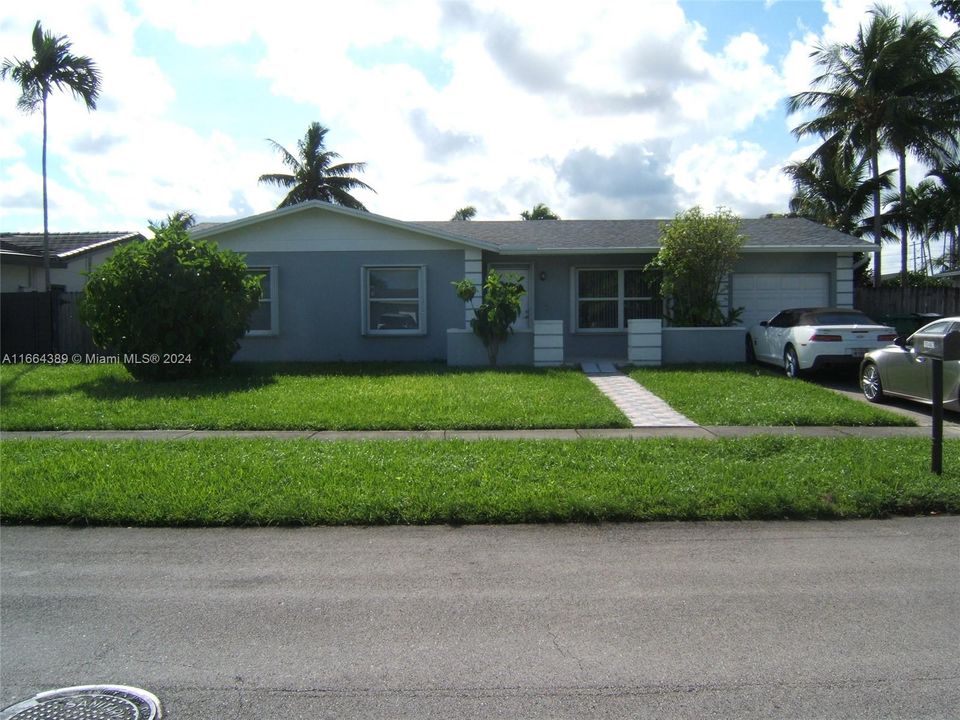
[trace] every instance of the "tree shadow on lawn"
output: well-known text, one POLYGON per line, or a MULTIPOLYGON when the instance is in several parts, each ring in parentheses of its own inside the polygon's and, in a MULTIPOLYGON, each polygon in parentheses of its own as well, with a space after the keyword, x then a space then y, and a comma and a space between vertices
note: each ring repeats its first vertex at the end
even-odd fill
POLYGON ((5 366, 0 374, 0 396, 9 401, 54 398, 73 392, 80 392, 92 399, 105 402, 122 400, 183 399, 241 394, 284 383, 284 379, 362 378, 466 377, 491 373, 505 377, 548 375, 557 372, 555 368, 503 367, 451 367, 441 362, 350 363, 346 362, 330 363, 300 362, 271 363, 233 362, 217 375, 183 380, 161 381, 137 381, 125 372, 74 383, 65 383, 51 380, 47 386, 28 389, 18 387, 24 378, 45 365, 5 366))
MULTIPOLYGON (((103 401, 133 399, 154 399, 159 398, 182 399, 239 394, 283 384, 285 378, 300 378, 311 379, 363 377, 430 377, 475 375, 490 372, 490 367, 466 368, 451 368, 442 362, 378 363, 321 363, 301 362, 279 363, 246 363, 233 363, 217 375, 186 380, 164 381, 136 381, 129 377, 117 378, 113 377, 101 378, 77 385, 77 389, 92 398, 103 401)), ((496 373, 504 376, 519 375, 546 375, 545 369, 518 368, 495 368, 496 373)), ((24 394, 39 396, 61 394, 63 389, 32 391, 24 394)))
POLYGON ((165 381, 137 381, 130 376, 118 377, 104 377, 78 384, 75 388, 91 398, 102 401, 120 400, 185 399, 244 393, 277 384, 276 372, 250 364, 232 364, 216 375, 188 379, 165 381))

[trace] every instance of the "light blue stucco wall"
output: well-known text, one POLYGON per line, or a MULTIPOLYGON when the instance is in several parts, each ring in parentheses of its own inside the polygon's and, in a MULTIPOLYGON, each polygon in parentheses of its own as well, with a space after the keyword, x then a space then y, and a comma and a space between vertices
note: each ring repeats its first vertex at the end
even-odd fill
POLYGON ((584 254, 578 255, 505 256, 484 252, 484 274, 490 265, 532 265, 530 288, 532 292, 533 308, 531 323, 535 320, 564 320, 564 361, 569 363, 588 358, 627 358, 627 332, 607 333, 575 333, 572 313, 573 283, 573 268, 601 268, 644 267, 654 256, 650 254, 609 255, 584 254), (540 279, 541 272, 545 274, 545 279, 540 279))
POLYGON ((245 337, 235 359, 242 361, 424 361, 441 360, 446 357, 446 328, 464 326, 463 303, 457 299, 451 283, 462 278, 464 270, 464 254, 462 250, 424 250, 398 251, 379 250, 359 252, 339 251, 309 252, 245 252, 248 266, 276 266, 278 272, 279 332, 276 336, 245 337), (427 329, 426 335, 406 336, 367 336, 362 333, 363 298, 361 290, 363 265, 426 265, 427 329))
MULTIPOLYGON (((589 358, 604 358, 615 359, 627 357, 627 332, 605 333, 574 332, 572 297, 574 292, 573 268, 594 268, 643 267, 653 258, 653 254, 634 254, 616 255, 594 254, 522 256, 504 256, 489 252, 483 252, 484 274, 490 265, 531 265, 531 286, 533 298, 533 311, 531 320, 564 320, 564 356, 567 363, 589 358), (545 273, 545 279, 540 278, 541 273, 545 273)), ((832 252, 766 252, 742 254, 734 270, 735 273, 826 273, 830 274, 831 303, 835 303, 836 269, 836 254, 832 252)), ((728 293, 725 298, 729 306, 730 298, 728 293)))

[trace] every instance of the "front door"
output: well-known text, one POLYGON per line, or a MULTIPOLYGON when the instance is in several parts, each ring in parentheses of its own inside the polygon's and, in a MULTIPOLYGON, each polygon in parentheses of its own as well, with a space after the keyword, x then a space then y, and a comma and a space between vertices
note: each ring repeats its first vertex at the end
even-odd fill
POLYGON ((530 313, 531 299, 533 289, 530 284, 530 279, 532 276, 530 265, 510 265, 496 264, 489 267, 502 276, 509 274, 520 277, 520 282, 526 291, 521 300, 521 308, 519 316, 513 325, 513 329, 530 329, 532 321, 530 313))

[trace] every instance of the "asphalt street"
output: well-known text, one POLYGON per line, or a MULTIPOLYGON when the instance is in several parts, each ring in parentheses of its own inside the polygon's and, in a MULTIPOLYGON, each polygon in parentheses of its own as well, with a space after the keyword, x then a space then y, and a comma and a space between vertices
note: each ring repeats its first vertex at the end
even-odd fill
POLYGON ((676 523, 587 525, 269 529, 162 529, 10 527, 0 528, 0 705, 6 706, 43 690, 89 683, 115 683, 144 688, 159 696, 171 720, 252 718, 957 718, 960 712, 960 516, 844 522, 676 523))

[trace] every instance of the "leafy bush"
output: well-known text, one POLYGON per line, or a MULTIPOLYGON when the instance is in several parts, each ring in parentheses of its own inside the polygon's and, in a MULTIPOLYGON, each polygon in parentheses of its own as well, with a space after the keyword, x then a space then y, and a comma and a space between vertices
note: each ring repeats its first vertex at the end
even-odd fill
MULTIPOLYGON (((483 287, 483 301, 479 307, 474 307, 474 318, 470 321, 474 334, 478 336, 486 347, 490 364, 495 366, 500 345, 508 339, 521 308, 521 299, 526 292, 519 280, 520 276, 509 274, 501 277, 495 270, 490 270, 483 287)), ((473 303, 477 288, 468 278, 454 283, 458 297, 465 302, 473 303)))
POLYGON ((238 340, 248 329, 251 314, 257 306, 260 293, 259 278, 248 273, 241 255, 228 251, 219 251, 214 244, 191 239, 187 232, 188 216, 177 214, 153 229, 156 236, 150 240, 121 247, 107 261, 90 273, 80 305, 80 317, 90 328, 96 345, 119 355, 130 373, 139 380, 169 380, 212 373, 228 363, 239 347, 238 340))
POLYGON ((705 215, 698 206, 676 215, 675 219, 661 226, 660 237, 661 246, 657 256, 647 267, 648 271, 660 273, 661 295, 672 300, 672 308, 667 317, 676 326, 708 327, 730 325, 736 322, 742 310, 736 309, 724 316, 717 301, 721 282, 732 271, 745 238, 739 234, 740 219, 728 210, 720 207, 714 215, 705 215))

